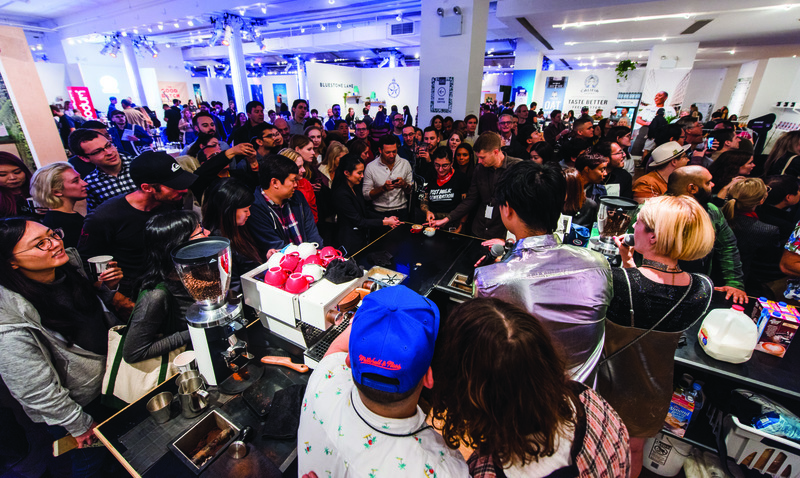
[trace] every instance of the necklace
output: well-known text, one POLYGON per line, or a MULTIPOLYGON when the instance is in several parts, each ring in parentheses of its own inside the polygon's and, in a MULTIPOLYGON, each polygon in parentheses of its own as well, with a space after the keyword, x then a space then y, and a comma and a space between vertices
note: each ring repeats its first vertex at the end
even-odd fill
POLYGON ((646 267, 663 272, 673 274, 677 274, 682 272, 681 268, 677 264, 673 267, 669 266, 666 264, 656 261, 644 258, 643 258, 641 267, 646 267))
POLYGON ((357 409, 354 402, 353 396, 353 392, 351 389, 351 402, 353 410, 361 421, 376 432, 388 436, 400 438, 403 437, 408 437, 413 436, 427 429, 432 428, 432 425, 424 425, 417 430, 413 432, 405 434, 396 434, 388 432, 384 430, 379 429, 375 427, 364 419, 357 409))

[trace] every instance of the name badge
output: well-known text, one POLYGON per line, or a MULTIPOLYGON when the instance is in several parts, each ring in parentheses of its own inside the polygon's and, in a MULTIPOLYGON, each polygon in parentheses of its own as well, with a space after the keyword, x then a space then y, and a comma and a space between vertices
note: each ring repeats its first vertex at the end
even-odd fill
POLYGON ((493 206, 487 205, 486 207, 485 214, 485 218, 488 219, 492 219, 493 211, 493 206))

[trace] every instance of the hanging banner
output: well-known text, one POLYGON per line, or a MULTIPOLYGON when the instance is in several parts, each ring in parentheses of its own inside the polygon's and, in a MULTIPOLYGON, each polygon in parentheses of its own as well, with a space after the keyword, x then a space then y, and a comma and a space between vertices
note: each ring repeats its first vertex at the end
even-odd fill
POLYGON ((96 111, 93 104, 88 87, 67 87, 68 92, 73 108, 83 117, 89 119, 97 119, 96 111))
POLYGON ((24 132, 23 131, 17 113, 2 75, 0 73, 0 151, 7 151, 21 158, 31 171, 37 170, 37 166, 34 160, 24 132))
POLYGON ((568 77, 564 76, 562 77, 547 77, 545 81, 545 86, 544 99, 542 107, 546 116, 548 116, 552 110, 563 110, 563 106, 566 93, 566 88, 568 81, 568 77))
POLYGON ((189 98, 188 89, 186 83, 165 82, 159 81, 158 83, 161 99, 163 103, 172 105, 172 99, 178 99, 183 103, 187 102, 189 98))

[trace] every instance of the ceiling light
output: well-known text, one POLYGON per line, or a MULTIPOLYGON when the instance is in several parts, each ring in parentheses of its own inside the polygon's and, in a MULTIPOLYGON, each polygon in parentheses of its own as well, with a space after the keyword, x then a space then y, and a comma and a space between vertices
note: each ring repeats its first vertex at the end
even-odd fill
POLYGON ((325 31, 326 29, 325 25, 323 24, 321 24, 320 27, 322 31, 325 31))
POLYGON ((332 5, 335 3, 335 0, 328 0, 328 2, 331 6, 332 5))
POLYGON ((364 62, 365 61, 365 57, 363 56, 361 56, 360 59, 361 62, 364 62))
POLYGON ((398 13, 397 17, 396 15, 396 20, 397 22, 401 22, 403 18, 402 17, 402 13, 398 13))
POLYGON ((157 28, 161 31, 162 29, 163 31, 164 26, 163 24, 159 24, 157 28))
POLYGON ((621 56, 621 54, 618 54, 614 57, 617 59, 619 59, 621 56))
POLYGON ((590 58, 591 60, 595 60, 595 56, 593 54, 590 58))
POLYGON ((693 17, 712 16, 724 14, 753 12, 771 10, 776 8, 789 10, 800 5, 792 2, 792 4, 752 7, 748 8, 698 12, 684 12, 671 14, 629 17, 590 21, 575 22, 558 24, 553 24, 552 27, 561 29, 572 28, 580 28, 586 26, 594 26, 623 23, 632 22, 655 21, 670 19, 689 19, 693 17))
POLYGON ((69 45, 74 45, 74 40, 72 38, 68 38, 67 41, 69 45))
POLYGON ((164 46, 167 48, 171 48, 171 44, 170 43, 166 43, 164 46))
POLYGON ((189 19, 187 23, 190 27, 194 26, 194 23, 192 19, 189 19))
POLYGON ((733 49, 728 52, 732 55, 736 54, 735 53, 735 49, 733 49))
POLYGON ((660 37, 630 38, 626 39, 593 40, 591 41, 580 41, 566 42, 565 45, 567 46, 571 46, 588 43, 614 43, 637 42, 642 42, 665 41, 668 39, 672 39, 673 37, 662 36, 660 37))
POLYGON ((414 55, 417 60, 420 56, 420 53, 418 52, 414 55))
POLYGON ((127 37, 128 35, 126 31, 122 31, 121 34, 123 37, 127 37))
POLYGON ((305 28, 301 26, 300 28, 300 32, 303 33, 305 32, 305 28))
POLYGON ((174 22, 174 27, 177 28, 181 27, 180 26, 179 22, 177 21, 174 22))
POLYGON ((239 14, 242 16, 244 16, 246 12, 246 9, 244 8, 240 8, 239 10, 239 14))
POLYGON ((310 62, 311 61, 312 62, 316 62, 316 58, 311 58, 310 62))
POLYGON ((231 42, 233 35, 232 27, 230 25, 226 25, 224 31, 224 37, 222 41, 222 45, 227 46, 229 46, 231 42))
POLYGON ((339 30, 340 28, 341 30, 342 26, 341 22, 337 22, 337 25, 336 25, 339 30))
POLYGON ((43 46, 41 44, 37 44, 36 46, 36 50, 41 51, 43 50, 43 46))
POLYGON ((133 33, 138 35, 139 33, 138 29, 136 28, 135 28, 131 31, 133 31, 133 33))
POLYGON ((261 8, 262 14, 266 14, 267 10, 267 8, 266 4, 262 5, 261 8))
POLYGON ((152 27, 148 27, 147 29, 149 33, 152 33, 153 32, 152 27))

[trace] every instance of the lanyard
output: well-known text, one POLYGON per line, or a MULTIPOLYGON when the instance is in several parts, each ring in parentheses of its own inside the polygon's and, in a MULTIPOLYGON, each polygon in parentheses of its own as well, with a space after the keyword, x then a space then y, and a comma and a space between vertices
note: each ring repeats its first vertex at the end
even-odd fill
POLYGON ((427 429, 432 428, 432 425, 425 425, 413 432, 405 434, 396 434, 390 433, 384 430, 381 430, 375 427, 365 420, 358 411, 353 398, 353 392, 351 389, 351 402, 353 405, 353 409, 358 417, 362 420, 362 422, 372 429, 376 432, 386 436, 397 437, 408 437, 413 436, 427 429))

